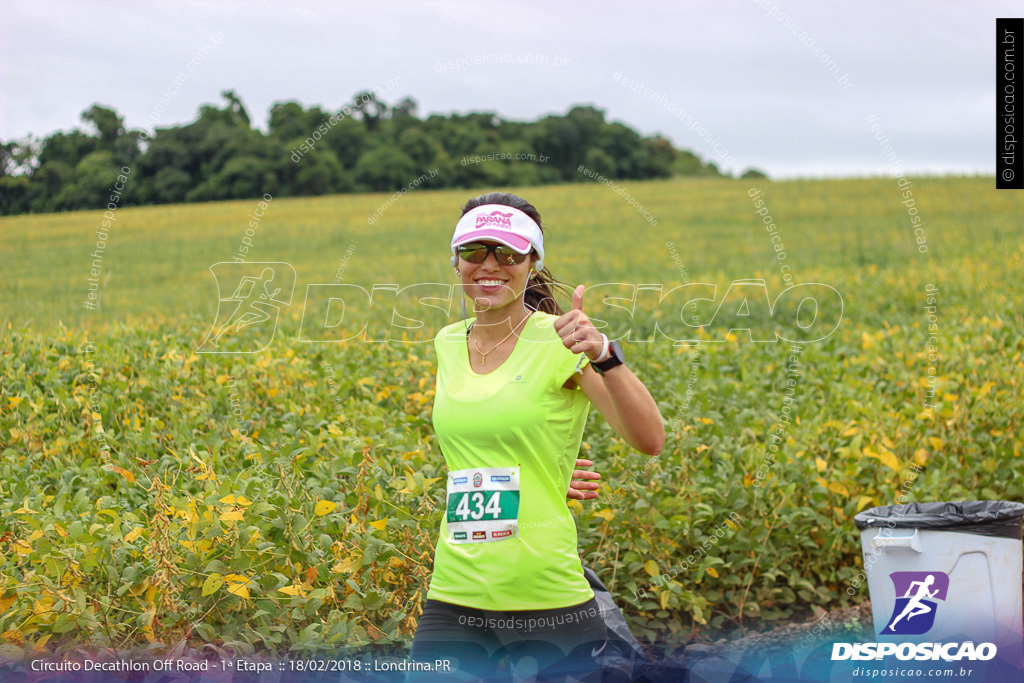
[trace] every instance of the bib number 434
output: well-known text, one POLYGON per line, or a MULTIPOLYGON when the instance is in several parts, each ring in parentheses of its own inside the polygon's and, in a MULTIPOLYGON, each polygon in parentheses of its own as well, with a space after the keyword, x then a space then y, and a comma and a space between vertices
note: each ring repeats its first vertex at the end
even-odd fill
POLYGON ((473 491, 453 494, 449 500, 447 519, 451 522, 509 519, 515 519, 518 511, 518 492, 504 491, 473 491))

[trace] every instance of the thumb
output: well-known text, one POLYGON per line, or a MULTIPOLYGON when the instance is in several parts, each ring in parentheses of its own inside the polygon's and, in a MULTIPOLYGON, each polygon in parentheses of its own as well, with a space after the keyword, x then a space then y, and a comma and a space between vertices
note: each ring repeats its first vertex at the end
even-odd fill
POLYGON ((583 295, 586 287, 582 284, 577 286, 573 293, 573 298, 572 309, 575 310, 583 311, 583 295))

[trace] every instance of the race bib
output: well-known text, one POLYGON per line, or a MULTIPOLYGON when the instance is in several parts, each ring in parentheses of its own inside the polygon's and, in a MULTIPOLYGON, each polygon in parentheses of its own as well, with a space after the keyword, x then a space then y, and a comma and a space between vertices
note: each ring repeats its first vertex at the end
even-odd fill
POLYGON ((505 468, 475 468, 449 472, 448 476, 446 521, 449 539, 452 543, 473 543, 505 540, 518 536, 519 486, 519 467, 505 468))

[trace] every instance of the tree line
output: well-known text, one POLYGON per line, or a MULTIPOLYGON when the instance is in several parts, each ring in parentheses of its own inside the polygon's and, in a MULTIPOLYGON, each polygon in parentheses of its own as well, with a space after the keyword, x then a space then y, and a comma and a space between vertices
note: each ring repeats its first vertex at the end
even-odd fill
POLYGON ((55 132, 42 139, 32 138, 0 143, 0 214, 17 214, 104 208, 111 188, 128 168, 131 176, 122 193, 120 206, 252 198, 268 194, 278 197, 400 190, 428 171, 433 171, 424 186, 432 188, 519 186, 588 181, 577 169, 582 166, 609 179, 645 179, 684 175, 723 176, 718 168, 660 136, 642 136, 624 123, 606 121, 604 112, 590 105, 572 107, 565 115, 551 115, 529 122, 508 121, 493 113, 417 116, 417 103, 408 96, 390 105, 369 89, 356 94, 352 101, 334 112, 288 100, 271 105, 267 133, 253 127, 248 111, 234 91, 224 91, 222 106, 202 105, 194 122, 147 131, 126 128, 122 117, 112 108, 95 103, 80 115, 86 128, 55 132))

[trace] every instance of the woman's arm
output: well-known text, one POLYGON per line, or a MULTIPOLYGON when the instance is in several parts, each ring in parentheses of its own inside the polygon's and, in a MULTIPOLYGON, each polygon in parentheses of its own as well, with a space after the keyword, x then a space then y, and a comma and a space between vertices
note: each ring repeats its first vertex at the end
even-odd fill
POLYGON ((603 377, 588 365, 581 376, 575 378, 589 400, 629 445, 635 449, 652 456, 659 454, 664 446, 665 433, 660 412, 653 398, 643 384, 628 367, 621 365, 606 372, 603 377))
MULTIPOLYGON (((605 372, 603 377, 588 365, 581 374, 571 379, 565 384, 570 387, 578 384, 591 402, 630 446, 648 455, 658 455, 664 446, 665 436, 664 425, 657 405, 646 387, 626 365, 620 365, 605 372)), ((582 300, 585 287, 580 284, 573 293, 573 308, 555 322, 555 327, 565 346, 575 353, 585 353, 591 361, 596 360, 604 347, 604 340, 583 311, 582 300)))

